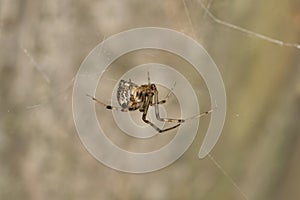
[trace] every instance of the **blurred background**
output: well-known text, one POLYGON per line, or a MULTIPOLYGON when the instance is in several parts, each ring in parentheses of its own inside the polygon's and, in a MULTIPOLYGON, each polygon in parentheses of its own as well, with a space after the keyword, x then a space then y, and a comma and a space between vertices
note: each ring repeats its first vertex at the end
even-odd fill
MULTIPOLYGON (((221 1, 203 0, 151 0, 113 0, 109 1, 93 0, 51 0, 0 0, 0 189, 0 199, 144 199, 148 200, 165 199, 234 199, 265 200, 298 199, 300 195, 300 136, 300 49, 278 45, 230 28, 212 20, 201 6, 202 2, 218 18, 244 28, 287 42, 300 43, 300 3, 296 0, 268 0, 264 1, 252 0, 225 0, 221 1), (91 156, 80 141, 75 128, 72 115, 72 89, 74 78, 81 63, 91 50, 105 38, 125 30, 146 26, 155 26, 173 29, 187 34, 204 46, 216 63, 224 79, 228 101, 228 110, 224 130, 219 141, 211 153, 219 165, 209 158, 199 160, 197 156, 209 120, 203 119, 203 129, 199 130, 197 138, 185 154, 171 166, 155 172, 146 174, 128 174, 115 171, 103 165, 91 156)), ((134 65, 153 61, 167 60, 179 69, 181 61, 175 56, 152 51, 129 56, 116 61, 108 78, 117 79, 134 65)), ((203 95, 203 109, 209 108, 209 99, 204 89, 203 95)), ((110 126, 114 138, 120 138, 121 133, 116 126, 110 126)), ((97 108, 99 118, 106 119, 105 109, 97 108)), ((130 150, 135 150, 135 143, 126 139, 130 150)), ((101 85, 101 89, 111 91, 110 86, 101 85)), ((188 66, 183 69, 187 74, 192 67, 188 66)), ((107 103, 110 98, 103 98, 107 103)))

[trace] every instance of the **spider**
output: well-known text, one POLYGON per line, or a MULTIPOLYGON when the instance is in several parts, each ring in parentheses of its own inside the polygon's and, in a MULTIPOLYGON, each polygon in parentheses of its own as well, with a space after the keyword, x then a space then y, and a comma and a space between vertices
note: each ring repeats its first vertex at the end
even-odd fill
POLYGON ((157 131, 160 133, 162 133, 176 128, 188 120, 202 117, 212 112, 212 110, 207 111, 195 116, 185 119, 161 118, 159 112, 159 104, 163 104, 166 103, 173 89, 172 88, 165 98, 165 99, 158 101, 158 91, 156 86, 154 83, 150 83, 150 77, 148 72, 148 84, 138 85, 134 83, 129 79, 129 81, 124 80, 120 80, 117 91, 117 98, 118 102, 121 107, 117 107, 106 104, 102 102, 94 97, 87 94, 93 100, 98 103, 102 105, 107 109, 112 110, 116 110, 124 112, 133 111, 138 110, 143 113, 142 116, 142 120, 146 123, 150 125, 157 131), (155 113, 157 120, 165 122, 172 122, 177 124, 168 128, 162 129, 158 127, 153 123, 147 119, 147 117, 149 106, 155 106, 155 113))

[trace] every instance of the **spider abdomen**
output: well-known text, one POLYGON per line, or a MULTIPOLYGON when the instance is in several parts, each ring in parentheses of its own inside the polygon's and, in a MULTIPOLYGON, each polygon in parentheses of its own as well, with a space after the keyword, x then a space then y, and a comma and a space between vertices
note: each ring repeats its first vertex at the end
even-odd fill
POLYGON ((130 81, 121 80, 119 83, 118 89, 117 92, 117 99, 120 106, 125 109, 128 108, 130 108, 130 105, 132 101, 131 98, 134 94, 135 89, 139 86, 135 84, 130 81))

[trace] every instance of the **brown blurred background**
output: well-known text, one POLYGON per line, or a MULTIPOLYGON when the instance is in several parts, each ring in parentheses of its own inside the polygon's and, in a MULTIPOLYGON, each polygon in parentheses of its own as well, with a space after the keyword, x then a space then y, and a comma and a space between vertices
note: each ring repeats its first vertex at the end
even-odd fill
MULTIPOLYGON (((142 0, 114 0, 108 1, 84 0, 0 0, 0 167, 0 199, 136 199, 203 199, 208 200, 223 199, 276 200, 287 199, 291 200, 300 198, 300 136, 300 49, 275 45, 267 41, 234 30, 215 22, 205 14, 199 0, 185 0, 186 8, 181 0, 150 1, 142 0), (139 175, 121 173, 104 166, 92 157, 85 149, 77 135, 72 116, 72 86, 75 75, 85 57, 104 38, 128 29, 147 26, 154 26, 170 28, 191 36, 204 46, 217 64, 224 80, 228 99, 228 110, 226 123, 221 137, 211 154, 227 173, 227 177, 208 157, 201 161, 196 157, 205 131, 200 131, 195 141, 186 153, 174 164, 157 172, 139 175), (232 179, 237 184, 240 190, 232 184, 232 179)), ((234 24, 277 39, 289 42, 300 42, 300 3, 296 0, 268 0, 264 1, 252 0, 201 1, 219 18, 234 24)))

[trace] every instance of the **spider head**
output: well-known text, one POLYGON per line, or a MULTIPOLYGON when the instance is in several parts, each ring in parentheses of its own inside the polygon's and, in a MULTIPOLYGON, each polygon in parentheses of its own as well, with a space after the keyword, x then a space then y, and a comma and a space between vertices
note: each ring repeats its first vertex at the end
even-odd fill
POLYGON ((151 84, 150 87, 152 91, 158 90, 156 88, 156 85, 155 84, 151 84))

